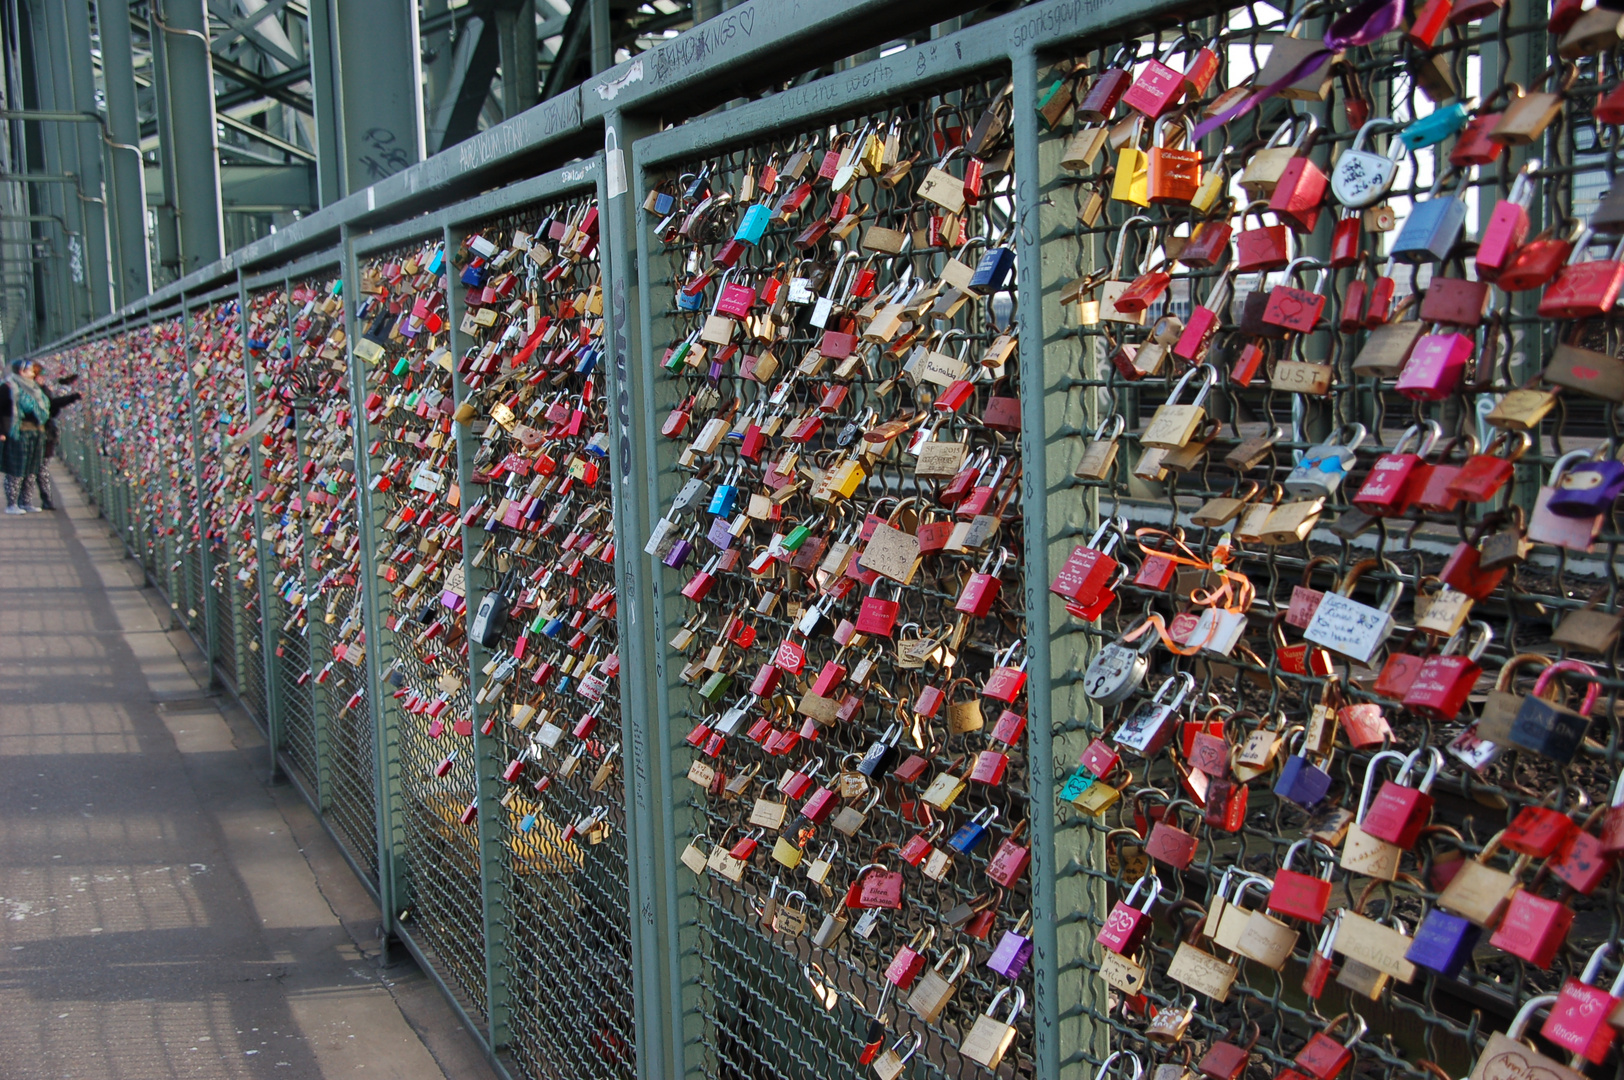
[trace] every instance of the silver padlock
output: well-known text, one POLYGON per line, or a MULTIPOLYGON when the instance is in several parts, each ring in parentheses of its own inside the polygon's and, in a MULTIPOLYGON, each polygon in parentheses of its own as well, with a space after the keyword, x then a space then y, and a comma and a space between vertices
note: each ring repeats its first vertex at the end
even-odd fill
POLYGON ((1353 423, 1338 428, 1327 441, 1310 448, 1284 481, 1285 492, 1297 499, 1328 498, 1337 491, 1356 460, 1356 451, 1368 434, 1363 424, 1353 423))
POLYGON ((1147 617, 1135 627, 1107 645, 1092 659, 1084 673, 1083 688, 1089 697, 1103 705, 1116 704, 1129 698, 1143 681, 1148 671, 1150 649, 1160 640, 1154 625, 1147 617))
POLYGON ((1402 139, 1392 138, 1386 155, 1378 154, 1366 149, 1367 140, 1377 131, 1396 131, 1403 126, 1389 118, 1370 120, 1360 128, 1353 143, 1338 159, 1330 178, 1333 195, 1345 207, 1360 209, 1373 205, 1387 194, 1396 179, 1398 162, 1406 149, 1402 139))

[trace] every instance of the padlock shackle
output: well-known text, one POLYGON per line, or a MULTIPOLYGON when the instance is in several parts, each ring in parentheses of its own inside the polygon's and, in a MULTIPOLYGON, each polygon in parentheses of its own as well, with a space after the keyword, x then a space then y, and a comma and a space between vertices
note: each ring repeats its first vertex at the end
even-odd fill
POLYGON ((1138 223, 1151 224, 1151 218, 1142 214, 1137 214, 1124 221, 1118 232, 1116 246, 1111 265, 1110 276, 1111 280, 1119 280, 1121 273, 1126 234, 1129 228, 1138 223))
POLYGON ((1418 747, 1404 758, 1404 764, 1394 782, 1404 787, 1424 751, 1428 753, 1428 767, 1417 789, 1422 793, 1428 793, 1445 761, 1442 754, 1436 747, 1418 747))
POLYGON ((1328 1021, 1322 1033, 1329 1036, 1345 1021, 1357 1025, 1352 1035, 1343 1045, 1344 1049, 1350 1049, 1361 1040, 1368 1030, 1368 1025, 1365 1020, 1356 1013, 1350 1012, 1340 1014, 1328 1021))
POLYGON ((1542 671, 1535 684, 1533 693, 1535 697, 1542 697, 1554 677, 1566 671, 1590 676, 1585 695, 1578 711, 1580 716, 1588 717, 1600 693, 1599 675, 1594 667, 1581 661, 1568 659, 1555 662, 1542 671))
POLYGON ((1354 824, 1362 825, 1367 810, 1373 787, 1376 768, 1382 760, 1386 759, 1404 762, 1408 760, 1403 752, 1395 750, 1383 750, 1373 755, 1367 765, 1364 784, 1362 785, 1360 797, 1354 824))
POLYGON ((1024 1008, 1025 1002, 1024 990, 1017 986, 1007 986, 999 989, 985 1011, 985 1015, 996 1020, 995 1012, 1001 1000, 1008 994, 1013 991, 1015 996, 1006 1026, 1013 1027, 1016 1019, 1024 1008))
POLYGON ((1545 994, 1533 997, 1526 1001, 1517 1012, 1506 1033, 1507 1037, 1514 1040, 1521 1040, 1535 1012, 1542 1007, 1553 1005, 1558 1001, 1558 994, 1545 994))
POLYGON ((1112 1052, 1101 1064, 1095 1075, 1095 1080, 1102 1080, 1108 1076, 1112 1064, 1117 1058, 1125 1056, 1133 1060, 1134 1066, 1134 1071, 1130 1080, 1142 1080, 1144 1073, 1143 1063, 1135 1052, 1127 1050, 1118 1050, 1112 1052))
POLYGON ((1102 421, 1091 437, 1091 441, 1098 441, 1113 440, 1121 435, 1125 430, 1125 417, 1120 413, 1114 413, 1102 421), (1110 434, 1105 433, 1110 429, 1110 434))

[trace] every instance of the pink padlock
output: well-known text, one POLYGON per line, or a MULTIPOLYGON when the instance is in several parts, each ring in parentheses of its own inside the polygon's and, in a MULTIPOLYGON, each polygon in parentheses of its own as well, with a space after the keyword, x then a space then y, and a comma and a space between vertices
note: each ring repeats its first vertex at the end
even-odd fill
POLYGON ((1416 343, 1397 380, 1395 390, 1412 400, 1437 401, 1452 396, 1462 383, 1466 366, 1474 351, 1473 338, 1458 332, 1434 332, 1422 336, 1416 343))
POLYGON ((1104 947, 1125 956, 1130 956, 1137 952, 1152 928, 1151 910, 1161 891, 1162 883, 1152 872, 1136 881, 1127 897, 1117 901, 1095 939, 1104 947), (1139 907, 1135 907, 1134 902, 1148 881, 1150 894, 1139 907))

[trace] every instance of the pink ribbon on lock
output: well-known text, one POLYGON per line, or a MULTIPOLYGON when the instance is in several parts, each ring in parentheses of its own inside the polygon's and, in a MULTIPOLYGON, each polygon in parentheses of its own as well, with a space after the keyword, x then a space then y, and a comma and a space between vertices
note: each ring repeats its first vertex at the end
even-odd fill
POLYGON ((1191 142, 1197 142, 1208 134, 1250 111, 1275 94, 1322 67, 1332 56, 1350 47, 1372 44, 1400 24, 1403 12, 1403 0, 1363 0, 1350 11, 1334 20, 1324 36, 1324 48, 1311 53, 1278 80, 1217 116, 1204 121, 1196 127, 1191 142))

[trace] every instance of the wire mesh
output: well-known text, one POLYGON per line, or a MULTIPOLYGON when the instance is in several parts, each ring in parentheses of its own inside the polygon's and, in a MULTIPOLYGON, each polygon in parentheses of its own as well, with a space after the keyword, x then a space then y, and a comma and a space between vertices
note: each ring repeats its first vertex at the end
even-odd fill
POLYGON ((475 813, 477 784, 469 707, 461 561, 453 441, 450 434, 451 376, 443 331, 437 320, 424 321, 436 305, 443 246, 435 239, 366 258, 361 265, 355 324, 361 339, 379 347, 383 355, 373 357, 363 404, 376 442, 369 449, 369 473, 379 550, 374 553, 380 584, 380 604, 394 657, 384 680, 398 727, 403 819, 397 824, 404 844, 405 921, 415 940, 435 957, 447 981, 473 1016, 483 1015, 486 1005, 484 921, 475 813))
POLYGON ((598 271, 595 199, 580 197, 528 207, 466 230, 452 263, 466 296, 464 371, 475 439, 465 517, 475 529, 471 606, 491 588, 506 589, 514 601, 503 631, 487 643, 502 675, 483 701, 505 784, 499 823, 506 971, 514 1036, 510 1050, 525 1076, 635 1076, 625 794, 619 760, 618 664, 606 398, 597 365, 603 351, 603 297, 598 271), (549 1022, 559 1014, 580 1018, 569 1026, 549 1022))
MULTIPOLYGON (((1451 555, 1507 524, 1504 506, 1531 505, 1555 458, 1569 449, 1619 446, 1616 408, 1603 399, 1564 392, 1498 498, 1367 521, 1352 504, 1369 466, 1412 426, 1437 420, 1443 434, 1430 461, 1459 464, 1497 435, 1487 415, 1507 392, 1541 372, 1559 341, 1600 330, 1537 317, 1534 294, 1496 289, 1459 328, 1479 359, 1458 392, 1415 401, 1361 363, 1380 323, 1414 319, 1441 279, 1478 280, 1475 245, 1524 162, 1536 157, 1531 234, 1587 216, 1608 184, 1612 151, 1588 113, 1602 71, 1580 57, 1566 112, 1528 144, 1496 148, 1494 162, 1465 165, 1467 134, 1400 153, 1386 221, 1328 203, 1314 225, 1247 203, 1270 194, 1247 169, 1291 117, 1314 116, 1318 131, 1305 155, 1329 175, 1366 118, 1393 118, 1409 139, 1453 116, 1443 80, 1488 115, 1500 81, 1538 83, 1548 65, 1562 72, 1543 18, 1514 3, 1497 17, 1448 27, 1428 49, 1420 11, 1406 33, 1348 50, 1334 73, 1237 119, 1202 143, 1204 176, 1224 171, 1210 215, 1178 202, 1140 206, 1115 198, 1122 162, 1112 144, 1087 152, 1100 121, 1063 109, 1044 140, 1059 168, 1042 185, 1053 229, 1045 233, 1045 258, 1069 270, 1048 282, 1052 308, 1067 313, 1049 362, 1067 396, 1065 452, 1074 465, 1113 415, 1125 420, 1118 457, 1102 479, 1078 478, 1050 496, 1066 547, 1085 542, 1098 522, 1121 512, 1136 526, 1177 527, 1198 554, 1232 543, 1235 569, 1257 589, 1249 635, 1227 656, 1176 657, 1155 649, 1149 684, 1185 670, 1197 680, 1174 753, 1131 763, 1138 784, 1199 802, 1200 775, 1187 772, 1196 719, 1221 721, 1234 747, 1265 725, 1309 723, 1331 673, 1350 703, 1382 706, 1397 748, 1453 748, 1434 789, 1433 825, 1405 856, 1397 884, 1338 871, 1330 904, 1396 920, 1413 935, 1455 870, 1530 805, 1556 803, 1581 820, 1608 801, 1618 766, 1616 651, 1599 656, 1551 641, 1553 620, 1597 597, 1608 611, 1617 603, 1619 534, 1607 521, 1589 556, 1544 544, 1469 610, 1493 634, 1468 706, 1457 718, 1398 711, 1379 655, 1365 665, 1343 657, 1305 674, 1301 614, 1287 612, 1305 587, 1325 591, 1363 558, 1391 559, 1359 579, 1358 595, 1375 604, 1394 582, 1404 587, 1387 655, 1437 653, 1449 633, 1413 633, 1451 555), (1530 651, 1591 663, 1603 692, 1586 748, 1570 768, 1515 747, 1473 769, 1470 741, 1459 742, 1509 656, 1530 651), (1284 274, 1235 273, 1231 300, 1209 300, 1229 256, 1176 261, 1203 217, 1231 221, 1237 232, 1290 225, 1297 255, 1335 260, 1323 280, 1306 271, 1297 282, 1326 298, 1318 332, 1259 338, 1259 313, 1284 274), (1206 356, 1220 376, 1206 408, 1217 421, 1205 452, 1166 468, 1140 439, 1187 364, 1153 348, 1164 315, 1187 325, 1205 302, 1223 322, 1206 356), (1220 499, 1279 500, 1278 485, 1335 432, 1357 422, 1368 430, 1352 474, 1329 498, 1308 539, 1254 536, 1220 499), (1465 206, 1466 236, 1442 258, 1392 257, 1405 220, 1451 191, 1465 206), (1139 325, 1110 321, 1101 280, 1132 281, 1166 256, 1172 282, 1139 325), (1248 466, 1226 459, 1243 441, 1272 431, 1279 437, 1248 466), (1356 218, 1354 257, 1342 257, 1332 239, 1340 217, 1356 218), (1392 315, 1366 302, 1384 276, 1393 279, 1392 315), (1299 393, 1305 363, 1325 384, 1321 393, 1299 393)), ((1306 967, 1323 931, 1307 922, 1281 972, 1243 958, 1227 1003, 1201 998, 1187 1040, 1168 1052, 1146 1036, 1153 1017, 1189 992, 1166 974, 1196 904, 1209 908, 1227 870, 1277 874, 1292 843, 1316 836, 1334 844, 1348 822, 1275 796, 1272 773, 1252 785, 1242 828, 1205 828, 1195 861, 1181 873, 1147 860, 1145 839, 1161 798, 1123 801, 1096 817, 1061 797, 1057 849, 1102 852, 1104 860, 1063 862, 1056 893, 1089 898, 1063 938, 1088 972, 1083 1008, 1111 1028, 1110 1047, 1150 1051, 1157 1059, 1262 1032, 1251 1059, 1271 1072, 1285 1067, 1327 1019, 1350 1009, 1370 1022, 1353 1070, 1361 1076, 1467 1072, 1490 1031, 1504 1029, 1519 1003, 1579 973, 1595 944, 1616 940, 1621 917, 1615 877, 1586 895, 1555 884, 1547 867, 1528 887, 1563 900, 1578 916, 1555 962, 1540 968, 1482 940, 1456 979, 1426 970, 1373 996, 1334 982, 1316 999, 1304 991, 1306 967), (1184 907, 1159 923, 1140 961, 1151 973, 1140 994, 1104 979, 1095 932, 1147 867, 1160 872, 1163 903, 1184 907)), ((1277 34, 1315 11, 1208 6, 1144 39, 1097 36, 1055 56, 1041 81, 1079 99, 1136 48, 1135 73, 1166 49, 1187 64, 1195 43, 1213 43, 1220 70, 1190 118, 1214 114, 1208 103, 1265 67, 1277 34)), ((1083 694, 1083 660, 1153 610, 1172 621, 1202 579, 1187 572, 1158 588, 1159 567, 1130 541, 1121 603, 1092 624, 1071 616, 1056 637, 1056 655, 1080 656, 1066 677, 1079 708, 1056 729, 1057 775, 1084 774, 1077 759, 1092 740, 1111 737, 1140 699, 1102 709, 1083 694)), ((1327 763, 1334 780, 1326 805, 1354 809, 1374 750, 1345 726, 1327 763)), ((1382 151, 1383 132, 1364 148, 1382 151)))
MULTIPOLYGON (((1019 686, 1007 701, 983 695, 996 669, 1018 684, 1025 638, 1021 549, 1019 420, 983 412, 1010 404, 1012 281, 1002 276, 969 284, 983 253, 1009 245, 1013 203, 1006 78, 991 76, 920 99, 662 169, 644 215, 654 246, 653 304, 665 314, 665 408, 689 411, 685 427, 658 416, 675 460, 667 505, 686 483, 701 483, 699 502, 665 515, 692 554, 657 552, 674 573, 673 662, 690 688, 672 721, 692 746, 688 793, 711 864, 698 878, 682 877, 699 899, 698 959, 709 1073, 726 1076, 865 1075, 874 1053, 920 1039, 911 1075, 965 1075, 979 1067, 958 1052, 971 1025, 1008 981, 985 965, 990 950, 1031 905, 1020 865, 998 886, 987 874, 992 857, 1022 854, 1028 787, 1019 686), (975 136, 990 158, 979 190, 966 199, 956 178, 942 205, 919 194, 931 165, 975 136), (881 525, 936 536, 928 554, 883 565, 871 539, 881 525), (846 893, 894 871, 904 876, 901 906, 849 908, 846 893), (933 977, 891 965, 909 945, 956 987, 939 1011, 926 1003, 933 977), (766 310, 716 322, 724 290, 751 287, 766 310), (975 574, 987 601, 954 611, 975 574), (762 216, 769 220, 756 243, 728 243, 762 216), (747 835, 760 844, 742 864, 725 861, 747 835), (716 580, 697 603, 686 598, 707 574, 716 580), (871 778, 859 766, 870 753, 881 755, 871 778), (807 915, 776 922, 772 905, 807 915), (851 927, 825 938, 835 919, 851 927), (874 750, 888 736, 899 749, 874 750)), ((1012 983, 1030 997, 1030 971, 1012 983)))

